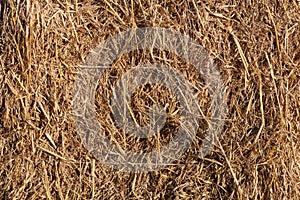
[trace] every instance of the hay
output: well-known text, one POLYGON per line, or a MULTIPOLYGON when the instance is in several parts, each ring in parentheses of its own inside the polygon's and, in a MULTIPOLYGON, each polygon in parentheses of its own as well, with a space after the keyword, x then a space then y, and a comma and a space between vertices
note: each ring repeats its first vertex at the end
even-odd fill
MULTIPOLYGON (((0 95, 0 198, 5 199, 202 199, 299 199, 299 170, 300 98, 300 6, 299 1, 266 1, 259 2, 245 1, 240 3, 233 1, 186 1, 174 3, 166 1, 103 1, 77 0, 19 1, 8 0, 0 2, 0 95), (91 50, 108 37, 131 28, 146 26, 164 27, 187 34, 196 40, 208 51, 221 73, 226 85, 228 112, 221 137, 212 152, 203 159, 196 154, 201 146, 201 133, 208 127, 204 120, 199 130, 199 141, 195 141, 188 152, 178 161, 177 165, 166 167, 158 171, 138 174, 117 171, 96 161, 84 147, 76 131, 72 114, 72 90, 78 67, 91 50)), ((178 57, 161 52, 133 52, 117 60, 113 68, 118 72, 111 71, 106 73, 119 77, 124 71, 120 70, 122 66, 132 67, 141 62, 160 62, 176 68, 176 65, 189 67, 178 57)), ((146 91, 160 101, 167 101, 166 95, 161 97, 163 88, 155 92, 152 87, 140 89, 132 103, 137 113, 146 113, 151 101, 141 94, 146 91)), ((184 67, 180 69, 193 84, 199 86, 199 103, 208 115, 209 110, 202 81, 184 67)), ((122 136, 114 135, 124 148, 137 149, 143 147, 146 151, 148 144, 155 145, 157 141, 133 141, 128 137, 123 144, 122 136)), ((109 114, 98 107, 99 120, 105 124, 108 135, 119 134, 109 123, 104 123, 109 114)), ((162 142, 167 142, 176 128, 176 114, 174 119, 169 119, 170 126, 165 131, 162 142)), ((101 87, 97 91, 106 91, 105 95, 98 94, 97 103, 108 106, 105 100, 112 85, 105 85, 101 87)), ((149 116, 143 114, 140 118, 142 124, 147 122, 149 116)), ((177 104, 173 102, 168 111, 175 113, 177 104)))

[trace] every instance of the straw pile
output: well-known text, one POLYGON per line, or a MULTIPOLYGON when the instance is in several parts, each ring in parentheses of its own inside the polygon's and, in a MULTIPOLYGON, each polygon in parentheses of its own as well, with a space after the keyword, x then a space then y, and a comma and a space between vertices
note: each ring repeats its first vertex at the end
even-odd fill
MULTIPOLYGON (((39 1, 1 0, 0 5, 0 127, 0 198, 5 199, 215 199, 299 199, 300 164, 299 166, 300 107, 300 2, 296 0, 288 1, 281 0, 275 1, 197 1, 193 0, 181 1, 127 1, 55 0, 39 1), (145 27, 162 27, 184 33, 196 40, 206 49, 220 71, 225 82, 228 112, 222 134, 211 153, 202 159, 196 153, 201 147, 201 141, 194 141, 190 149, 176 165, 167 167, 157 171, 138 174, 118 171, 102 164, 92 157, 82 144, 81 139, 76 131, 72 114, 72 90, 78 67, 93 48, 110 36, 132 28, 145 27)), ((185 63, 174 55, 158 52, 151 54, 144 52, 133 52, 120 58, 106 75, 113 81, 122 75, 122 66, 132 67, 141 62, 159 62, 171 65, 187 66, 181 70, 190 81, 195 76, 185 63)), ((149 86, 139 89, 131 105, 136 110, 135 115, 141 124, 149 122, 149 117, 145 114, 151 103, 146 93, 153 97, 156 102, 165 102, 170 101, 163 88, 149 86)), ((102 86, 98 88, 97 106, 99 115, 99 121, 103 123, 108 135, 118 134, 111 123, 104 123, 110 116, 106 97, 110 96, 111 85, 105 86, 106 81, 101 79, 102 86)), ((128 139, 128 143, 122 143, 121 136, 115 135, 121 146, 127 148, 149 150, 147 146, 155 145, 155 141, 135 141, 128 139)), ((162 139, 165 145, 176 129, 179 115, 168 120, 170 126, 165 128, 162 139)), ((205 113, 210 114, 204 89, 199 92, 199 102, 205 113)), ((175 112, 179 105, 172 101, 168 112, 175 112)), ((199 140, 207 125, 204 121, 199 128, 199 140)), ((202 88, 200 79, 195 79, 194 84, 202 88)))

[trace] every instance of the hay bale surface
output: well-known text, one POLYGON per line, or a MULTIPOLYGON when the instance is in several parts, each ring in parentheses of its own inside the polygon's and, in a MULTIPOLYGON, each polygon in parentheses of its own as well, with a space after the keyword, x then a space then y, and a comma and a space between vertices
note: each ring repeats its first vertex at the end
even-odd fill
MULTIPOLYGON (((0 2, 0 139, 0 198, 5 199, 267 199, 299 199, 299 173, 300 97, 300 5, 299 1, 221 1, 201 1, 189 0, 180 2, 156 1, 120 1, 62 0, 32 1, 6 0, 0 2), (221 137, 211 153, 202 159, 197 154, 201 146, 201 138, 208 125, 203 122, 197 134, 199 141, 194 141, 189 152, 183 155, 176 165, 152 172, 137 174, 117 171, 96 161, 84 147, 76 130, 72 113, 72 90, 78 67, 91 50, 108 37, 126 30, 144 26, 155 27, 162 27, 187 34, 204 47, 214 61, 221 73, 225 83, 228 111, 221 137)), ((203 108, 205 113, 209 115, 209 109, 202 80, 195 75, 184 61, 174 55, 159 51, 152 54, 137 51, 121 57, 107 73, 106 78, 113 74, 116 79, 128 69, 141 62, 159 62, 179 69, 191 83, 199 88, 199 103, 203 108)), ((120 132, 109 122, 109 106, 107 101, 115 78, 108 82, 102 77, 97 99, 99 119, 107 131, 108 136, 117 138, 121 145, 126 148, 149 150, 148 146, 157 144, 155 140, 135 141, 128 137, 123 144, 120 132)), ((143 93, 147 92, 158 101, 169 101, 167 92, 163 95, 163 88, 148 87, 140 89, 132 102, 133 107, 143 115, 139 117, 141 125, 148 122, 147 109, 151 103, 143 93)), ((174 119, 170 119, 161 142, 166 144, 174 132, 178 119, 175 114, 174 119)), ((172 102, 168 112, 175 112, 177 108, 176 102, 172 102)))

